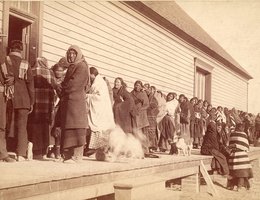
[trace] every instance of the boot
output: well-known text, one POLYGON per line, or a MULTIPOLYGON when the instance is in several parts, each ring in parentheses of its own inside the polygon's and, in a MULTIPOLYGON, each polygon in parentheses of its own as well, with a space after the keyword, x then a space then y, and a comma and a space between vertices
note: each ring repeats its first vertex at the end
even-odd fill
POLYGON ((54 152, 54 147, 50 146, 47 148, 47 158, 52 158, 53 159, 55 157, 54 152))
POLYGON ((61 157, 60 150, 60 146, 56 146, 54 147, 55 157, 56 159, 60 159, 61 157))

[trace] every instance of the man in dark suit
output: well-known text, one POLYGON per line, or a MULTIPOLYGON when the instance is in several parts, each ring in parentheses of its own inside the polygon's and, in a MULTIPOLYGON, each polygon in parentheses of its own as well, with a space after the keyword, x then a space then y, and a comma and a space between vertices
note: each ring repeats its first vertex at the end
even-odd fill
POLYGON ((9 137, 15 137, 17 141, 16 150, 17 156, 17 160, 21 161, 25 160, 26 156, 27 146, 28 141, 27 130, 27 121, 28 115, 32 110, 34 102, 34 85, 32 72, 30 67, 27 61, 23 59, 21 53, 23 49, 22 42, 16 40, 11 42, 11 46, 10 47, 11 51, 5 59, 5 63, 1 64, 1 70, 6 84, 4 93, 5 97, 9 102, 11 106, 11 109, 8 109, 8 118, 12 120, 7 123, 10 125, 9 130, 9 137))

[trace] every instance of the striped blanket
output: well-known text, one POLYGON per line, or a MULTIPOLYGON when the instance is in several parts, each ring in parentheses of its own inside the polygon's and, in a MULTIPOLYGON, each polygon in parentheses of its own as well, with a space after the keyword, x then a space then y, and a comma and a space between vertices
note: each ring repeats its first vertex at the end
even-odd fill
POLYGON ((247 169, 253 168, 252 167, 250 163, 248 155, 249 147, 248 137, 246 133, 245 132, 241 132, 235 131, 236 132, 232 132, 230 136, 230 140, 229 145, 235 145, 235 149, 234 150, 230 155, 228 161, 230 171, 231 170, 235 170, 233 171, 247 169))

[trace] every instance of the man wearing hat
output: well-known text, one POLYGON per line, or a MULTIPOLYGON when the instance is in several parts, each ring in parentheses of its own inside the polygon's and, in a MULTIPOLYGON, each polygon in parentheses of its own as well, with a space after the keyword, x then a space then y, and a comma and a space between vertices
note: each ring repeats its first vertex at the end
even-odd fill
MULTIPOLYGON (((4 89, 3 93, 4 99, 1 103, 1 111, 5 111, 6 103, 9 105, 7 110, 8 122, 8 137, 14 137, 17 141, 16 150, 17 156, 17 160, 21 161, 25 160, 26 156, 27 147, 28 139, 26 127, 27 127, 27 122, 28 114, 32 111, 34 100, 34 85, 32 73, 31 69, 27 61, 23 59, 21 53, 23 49, 23 45, 21 41, 15 40, 11 42, 10 49, 11 50, 8 56, 6 56, 5 61, 1 66, 0 70, 1 72, 1 78, 3 82, 4 89)), ((1 117, 1 125, 4 125, 0 129, 5 129, 4 123, 5 124, 6 117, 1 117)), ((5 116, 6 113, 2 112, 0 116, 5 116)))

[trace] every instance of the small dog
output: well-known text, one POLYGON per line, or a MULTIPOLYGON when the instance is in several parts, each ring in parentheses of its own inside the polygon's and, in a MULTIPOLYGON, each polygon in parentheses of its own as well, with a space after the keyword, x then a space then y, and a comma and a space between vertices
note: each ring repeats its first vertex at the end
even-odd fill
POLYGON ((188 156, 186 155, 190 156, 191 154, 191 146, 186 144, 184 138, 181 137, 176 135, 175 137, 174 135, 174 139, 173 142, 177 144, 176 145, 178 152, 178 156, 181 155, 181 152, 183 156, 188 156))
POLYGON ((111 158, 109 161, 113 162, 114 161, 121 156, 127 158, 133 158, 140 159, 144 158, 144 154, 143 150, 142 145, 139 139, 132 134, 128 133, 124 133, 124 132, 120 127, 116 127, 110 131, 108 142, 109 146, 108 154, 111 158))

